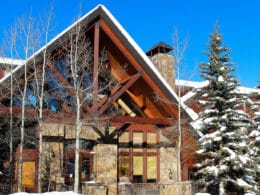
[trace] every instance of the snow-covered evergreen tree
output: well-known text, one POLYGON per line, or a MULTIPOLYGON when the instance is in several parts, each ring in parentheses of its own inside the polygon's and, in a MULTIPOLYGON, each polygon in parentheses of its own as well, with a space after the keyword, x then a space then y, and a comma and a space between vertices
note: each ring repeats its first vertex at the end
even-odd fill
POLYGON ((260 190, 260 101, 259 96, 260 98, 260 91, 259 93, 255 95, 258 97, 256 101, 253 104, 252 109, 254 112, 253 121, 254 119, 255 125, 256 125, 254 130, 249 134, 250 142, 250 149, 249 153, 250 155, 253 159, 255 163, 254 165, 255 165, 254 167, 256 171, 255 179, 257 184, 257 189, 260 190))
POLYGON ((218 26, 215 26, 214 32, 210 36, 209 54, 208 52, 209 63, 201 63, 201 77, 209 81, 208 87, 202 88, 200 92, 203 98, 200 102, 205 110, 199 114, 199 120, 200 126, 198 132, 200 136, 199 141, 200 148, 197 152, 201 160, 197 165, 196 182, 201 192, 206 192, 212 194, 225 194, 228 192, 234 192, 241 194, 252 191, 254 186, 254 181, 252 176, 254 172, 249 166, 252 162, 248 155, 248 145, 249 141, 248 134, 252 125, 252 121, 246 113, 239 109, 244 100, 236 91, 238 84, 233 74, 234 69, 233 64, 229 60, 230 51, 228 47, 222 45, 222 36, 218 31, 218 26))

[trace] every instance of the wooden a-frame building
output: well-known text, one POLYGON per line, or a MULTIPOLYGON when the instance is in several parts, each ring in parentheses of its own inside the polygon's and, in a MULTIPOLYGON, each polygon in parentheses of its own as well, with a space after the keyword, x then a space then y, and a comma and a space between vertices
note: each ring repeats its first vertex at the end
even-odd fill
MULTIPOLYGON (((12 74, 8 73, 0 81, 1 96, 0 105, 1 134, 7 137, 10 124, 10 85, 11 77, 15 78, 13 90, 13 101, 12 105, 13 128, 17 137, 13 140, 14 147, 13 186, 17 181, 17 163, 19 155, 19 139, 20 117, 22 112, 20 92, 24 84, 25 67, 28 80, 25 109, 25 140, 23 154, 23 179, 22 184, 25 191, 37 191, 38 147, 39 123, 37 105, 37 97, 34 92, 35 82, 35 71, 41 72, 43 61, 43 52, 47 52, 46 74, 43 116, 43 144, 44 152, 42 156, 45 190, 72 186, 74 179, 76 116, 76 104, 71 67, 67 65, 72 58, 68 52, 73 44, 70 40, 76 36, 75 31, 79 27, 80 41, 82 45, 80 56, 84 59, 87 53, 88 59, 78 60, 76 64, 80 67, 85 67, 79 75, 84 77, 81 84, 80 103, 80 119, 81 123, 80 144, 80 182, 85 185, 89 180, 105 186, 109 194, 115 194, 119 192, 119 184, 123 182, 157 185, 177 180, 177 154, 176 145, 178 138, 177 122, 178 116, 178 98, 174 91, 162 77, 151 61, 105 7, 101 5, 95 8, 76 22, 28 59, 23 64, 16 67, 12 74)), ((181 166, 183 181, 188 180, 188 169, 192 168, 195 145, 195 136, 188 124, 192 117, 185 106, 181 104, 183 123, 183 145, 181 166)), ((9 161, 9 147, 2 147, 0 157, 5 163, 9 161)), ((1 142, 1 147, 8 143, 1 142)))

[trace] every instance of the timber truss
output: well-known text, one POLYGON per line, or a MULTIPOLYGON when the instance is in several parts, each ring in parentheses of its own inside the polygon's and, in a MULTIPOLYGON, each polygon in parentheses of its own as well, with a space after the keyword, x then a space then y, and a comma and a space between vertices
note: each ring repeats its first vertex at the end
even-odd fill
MULTIPOLYGON (((89 37, 84 41, 89 40, 93 48, 93 57, 91 71, 91 87, 89 87, 88 92, 84 92, 84 84, 82 84, 81 95, 81 119, 87 121, 106 121, 105 126, 107 126, 105 131, 93 126, 94 131, 99 135, 99 142, 108 143, 113 142, 115 137, 122 134, 126 130, 132 128, 162 128, 174 126, 176 122, 177 110, 176 106, 168 101, 160 101, 168 98, 150 75, 150 74, 136 58, 126 44, 115 32, 108 24, 106 19, 98 15, 95 19, 85 25, 81 33, 81 35, 89 37), (105 64, 100 63, 101 54, 102 48, 106 48, 107 59, 105 64), (102 89, 102 82, 106 79, 110 80, 104 84, 108 87, 102 89), (87 101, 83 100, 86 95, 92 97, 87 101), (110 126, 114 127, 113 131, 109 131, 110 126), (108 86, 110 81, 112 84, 108 86)), ((66 39, 69 37, 68 33, 59 38, 54 45, 47 48, 50 59, 47 64, 46 69, 46 74, 52 76, 46 77, 46 81, 43 87, 48 91, 44 100, 43 120, 47 122, 54 122, 71 124, 75 123, 75 106, 73 106, 77 92, 68 78, 64 69, 56 65, 56 61, 62 56, 64 56, 64 51, 69 48, 63 46, 71 43, 66 39), (47 81, 51 78, 55 78, 55 81, 47 81)), ((35 109, 37 106, 37 97, 34 92, 35 80, 35 66, 38 70, 42 70, 43 57, 38 54, 26 61, 27 73, 24 67, 13 73, 15 86, 13 89, 13 107, 10 109, 10 78, 1 84, 2 92, 0 100, 0 115, 5 116, 10 115, 11 110, 15 117, 19 118, 22 111, 20 105, 21 92, 23 88, 24 74, 26 74, 29 79, 28 91, 32 94, 28 94, 25 115, 32 119, 37 120, 39 110, 35 109)))

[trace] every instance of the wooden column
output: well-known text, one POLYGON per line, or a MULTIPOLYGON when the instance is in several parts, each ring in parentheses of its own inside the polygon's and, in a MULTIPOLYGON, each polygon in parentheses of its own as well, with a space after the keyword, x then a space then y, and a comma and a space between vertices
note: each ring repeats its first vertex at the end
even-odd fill
MULTIPOLYGON (((143 168, 144 166, 143 173, 143 182, 146 183, 147 181, 147 171, 148 173, 147 168, 148 170, 147 163, 147 155, 148 157, 147 152, 147 146, 145 147, 143 147, 143 168)), ((143 143, 146 143, 147 145, 147 131, 143 131, 143 143)))
POLYGON ((98 77, 99 59, 99 49, 100 31, 100 22, 98 22, 95 24, 94 41, 94 60, 93 77, 93 103, 92 107, 93 115, 95 118, 97 114, 97 107, 98 89, 98 77))
POLYGON ((129 174, 130 182, 133 182, 133 145, 132 147, 133 143, 133 131, 131 130, 129 130, 129 143, 130 143, 132 144, 129 149, 129 174))
MULTIPOLYGON (((157 183, 161 182, 160 181, 160 148, 155 149, 158 151, 156 151, 157 155, 157 183)), ((160 133, 159 129, 156 133, 156 142, 159 143, 160 143, 160 133)))

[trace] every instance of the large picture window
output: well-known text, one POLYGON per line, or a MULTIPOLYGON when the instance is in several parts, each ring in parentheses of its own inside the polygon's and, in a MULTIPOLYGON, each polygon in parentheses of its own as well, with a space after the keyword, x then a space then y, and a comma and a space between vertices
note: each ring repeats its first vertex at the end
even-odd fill
POLYGON ((137 183, 156 183, 159 179, 158 172, 159 168, 158 161, 159 149, 155 147, 158 140, 158 132, 152 131, 140 131, 130 130, 123 133, 119 138, 119 164, 118 168, 119 173, 119 177, 125 177, 125 176, 129 177, 130 182, 137 183))

